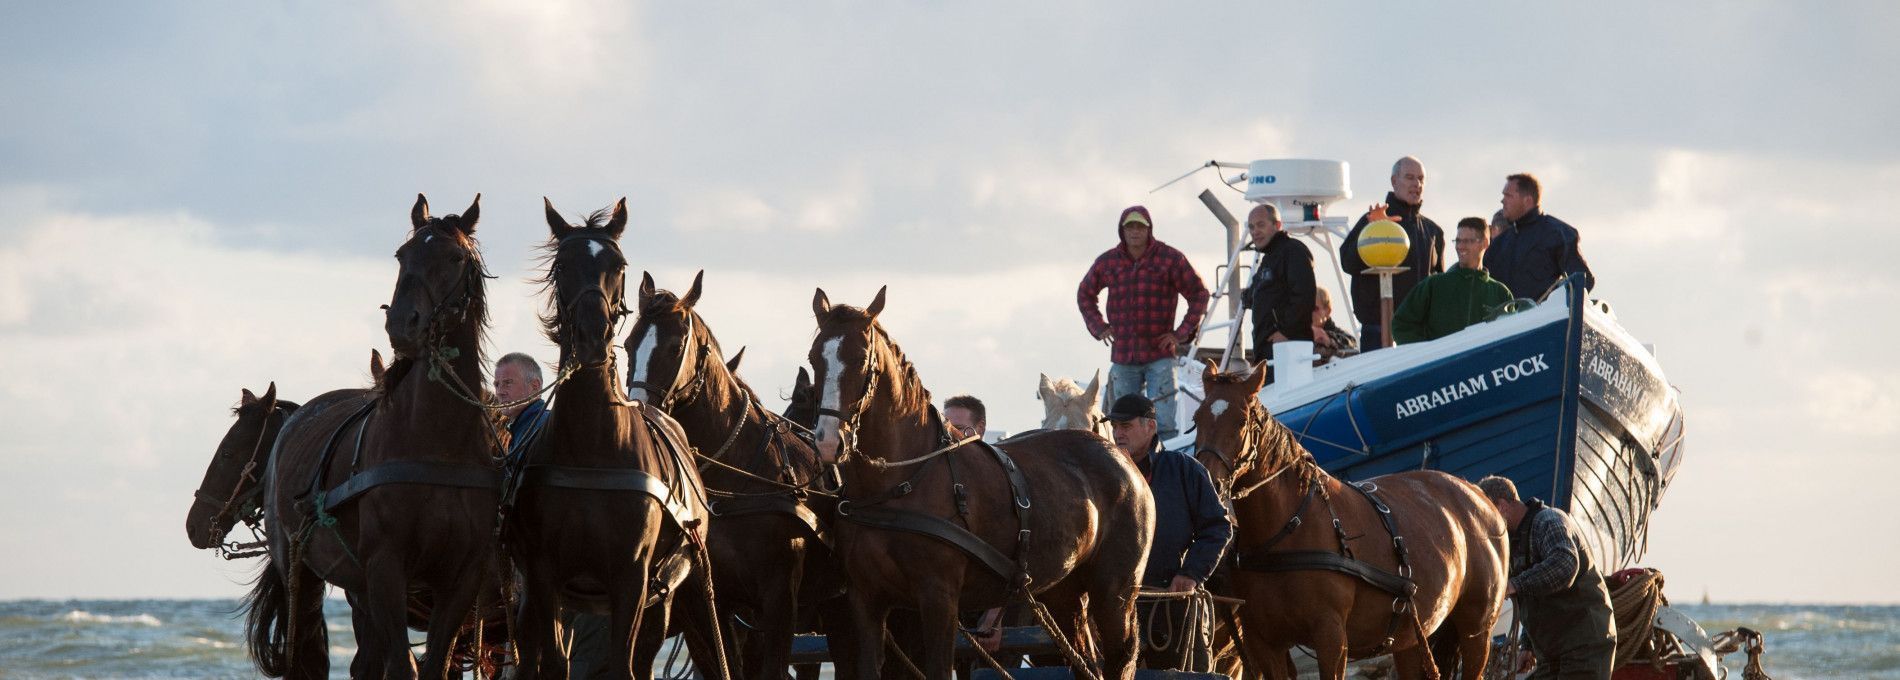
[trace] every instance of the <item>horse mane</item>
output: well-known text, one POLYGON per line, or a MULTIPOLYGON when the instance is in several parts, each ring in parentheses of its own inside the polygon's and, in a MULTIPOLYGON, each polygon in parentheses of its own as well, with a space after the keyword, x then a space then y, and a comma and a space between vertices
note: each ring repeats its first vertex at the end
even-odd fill
POLYGON ((844 305, 834 305, 820 327, 835 325, 862 323, 867 324, 872 336, 868 350, 872 353, 875 370, 882 371, 884 379, 880 384, 889 386, 896 408, 901 412, 925 412, 934 406, 929 393, 923 385, 913 365, 874 317, 861 308, 844 305))
MULTIPOLYGON (((1259 430, 1250 436, 1256 437, 1255 447, 1262 457, 1257 466, 1278 469, 1288 466, 1298 466, 1296 473, 1303 485, 1316 486, 1325 495, 1325 486, 1317 484, 1326 474, 1309 451, 1299 443, 1298 438, 1290 429, 1271 416, 1257 398, 1248 398, 1246 402, 1250 422, 1260 422, 1259 430)), ((1214 385, 1239 385, 1249 383, 1253 377, 1252 372, 1222 372, 1203 379, 1204 383, 1214 385)))

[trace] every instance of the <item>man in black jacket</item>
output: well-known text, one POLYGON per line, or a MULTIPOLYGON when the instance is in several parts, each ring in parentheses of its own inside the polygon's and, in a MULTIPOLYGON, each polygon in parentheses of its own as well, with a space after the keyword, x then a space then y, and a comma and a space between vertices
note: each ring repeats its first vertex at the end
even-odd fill
POLYGON ((1253 209, 1248 218, 1253 247, 1263 253, 1245 296, 1245 304, 1250 308, 1253 326, 1252 338, 1256 361, 1270 359, 1272 343, 1293 340, 1312 340, 1312 316, 1315 305, 1315 279, 1312 255, 1306 246, 1282 230, 1282 223, 1276 207, 1270 204, 1262 204, 1253 209))
MULTIPOLYGON (((1215 570, 1232 536, 1232 521, 1206 469, 1192 456, 1162 448, 1159 444, 1154 403, 1137 393, 1120 396, 1105 416, 1111 423, 1116 446, 1134 462, 1152 492, 1155 508, 1152 541, 1141 586, 1186 593, 1200 587, 1215 570)), ((1144 603, 1139 611, 1143 635, 1148 643, 1141 659, 1143 668, 1175 668, 1184 650, 1176 631, 1183 630, 1179 620, 1185 613, 1181 606, 1165 607, 1159 616, 1152 611, 1159 605, 1144 603), (1162 630, 1155 630, 1150 624, 1166 624, 1162 630)))
MULTIPOLYGON (((1443 256, 1444 232, 1436 223, 1421 213, 1422 198, 1426 177, 1421 161, 1407 155, 1394 164, 1391 179, 1392 191, 1386 195, 1386 213, 1405 230, 1411 245, 1403 266, 1410 268, 1393 276, 1394 302, 1402 301, 1423 278, 1445 271, 1443 256)), ((1362 215, 1339 248, 1341 267, 1350 277, 1352 311, 1361 324, 1360 341, 1362 353, 1380 348, 1384 334, 1381 326, 1380 285, 1377 276, 1361 275, 1368 267, 1358 253, 1358 240, 1369 219, 1362 215)))
POLYGON ((1494 241, 1485 255, 1483 264, 1493 277, 1507 286, 1517 298, 1540 299, 1558 281, 1571 274, 1581 274, 1585 290, 1594 289, 1594 277, 1579 250, 1579 235, 1576 229, 1541 210, 1541 185, 1535 177, 1525 172, 1508 176, 1500 198, 1504 215, 1509 224, 1494 241))

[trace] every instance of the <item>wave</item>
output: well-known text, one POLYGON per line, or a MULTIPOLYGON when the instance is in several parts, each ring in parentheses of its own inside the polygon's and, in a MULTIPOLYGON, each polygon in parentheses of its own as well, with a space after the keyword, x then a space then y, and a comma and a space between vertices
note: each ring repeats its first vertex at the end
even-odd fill
POLYGON ((57 616, 56 620, 72 623, 93 624, 121 624, 157 627, 164 625, 160 619, 148 613, 143 613, 132 615, 113 615, 97 614, 77 609, 73 609, 57 616))

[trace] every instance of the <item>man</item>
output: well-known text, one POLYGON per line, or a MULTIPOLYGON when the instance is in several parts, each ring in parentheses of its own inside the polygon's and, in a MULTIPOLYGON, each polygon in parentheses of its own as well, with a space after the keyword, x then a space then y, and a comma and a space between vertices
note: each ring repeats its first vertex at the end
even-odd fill
POLYGON ((1392 334, 1396 343, 1402 344, 1437 339, 1481 321, 1514 298, 1509 288, 1489 276, 1483 266, 1484 253, 1488 245, 1487 225, 1482 218, 1468 217, 1459 222, 1454 243, 1459 263, 1449 271, 1428 277, 1407 295, 1394 314, 1392 334))
POLYGON ((1256 361, 1271 358, 1273 343, 1295 340, 1313 340, 1313 314, 1316 303, 1316 285, 1312 255, 1306 245, 1284 231, 1277 207, 1263 203, 1249 212, 1248 221, 1252 247, 1262 253, 1245 295, 1244 305, 1251 309, 1252 337, 1256 361))
POLYGON ((1078 288, 1078 304, 1089 334, 1112 345, 1109 399, 1145 392, 1161 412, 1160 433, 1164 441, 1177 435, 1174 368, 1176 355, 1192 340, 1206 310, 1209 293, 1183 253, 1152 237, 1153 223, 1147 208, 1137 205, 1123 210, 1117 222, 1121 243, 1097 257, 1078 288), (1179 326, 1173 326, 1177 297, 1185 298, 1189 307, 1179 326), (1097 302, 1102 289, 1108 288, 1108 317, 1105 321, 1097 302))
MULTIPOLYGON (((1443 259, 1444 237, 1442 229, 1432 220, 1421 213, 1426 174, 1419 159, 1407 155, 1394 163, 1391 179, 1392 190, 1385 196, 1386 214, 1406 232, 1410 245, 1406 260, 1401 264, 1409 269, 1393 276, 1394 301, 1403 300, 1414 287, 1427 276, 1445 271, 1443 259)), ((1383 347, 1384 330, 1381 325, 1380 285, 1378 276, 1362 275, 1368 267, 1357 251, 1360 234, 1369 222, 1369 213, 1359 219, 1339 248, 1342 269, 1351 277, 1350 292, 1354 315, 1361 323, 1360 335, 1362 351, 1370 351, 1383 347)))
MULTIPOLYGON (((1114 440, 1121 453, 1133 461, 1150 488, 1155 504, 1153 539, 1142 579, 1143 587, 1164 588, 1170 592, 1188 592, 1199 588, 1215 570, 1232 534, 1232 522, 1207 471, 1192 456, 1160 448, 1154 403, 1136 393, 1119 397, 1105 417, 1111 421, 1114 440)), ((1179 665, 1178 653, 1185 651, 1177 640, 1167 640, 1169 649, 1143 653, 1141 661, 1145 668, 1171 668, 1179 665)), ((1139 617, 1144 626, 1154 617, 1145 609, 1139 617)), ((1161 635, 1160 631, 1144 631, 1143 636, 1161 635)))
MULTIPOLYGON (((528 354, 514 351, 499 358, 494 367, 495 392, 498 400, 505 404, 516 402, 540 392, 543 386, 542 372, 537 362, 528 354)), ((546 401, 536 396, 532 401, 514 406, 503 412, 509 420, 510 442, 509 458, 516 463, 531 435, 541 428, 548 416, 546 401)))
POLYGON ((1500 512, 1510 530, 1510 578, 1506 595, 1515 598, 1516 611, 1536 660, 1536 669, 1529 678, 1588 678, 1607 680, 1613 669, 1616 638, 1612 606, 1606 585, 1567 514, 1533 499, 1528 503, 1521 502, 1512 480, 1491 475, 1480 480, 1478 486, 1500 512))
POLYGON ((946 426, 951 429, 953 437, 960 438, 972 436, 980 437, 986 435, 986 407, 981 401, 971 395, 957 395, 945 401, 942 413, 946 426))
POLYGON ((1564 222, 1543 212, 1541 208, 1541 185, 1535 177, 1526 173, 1509 175, 1502 191, 1501 203, 1504 215, 1509 225, 1495 240, 1484 259, 1485 267, 1518 298, 1541 299, 1551 287, 1568 275, 1581 274, 1583 287, 1587 290, 1594 289, 1594 278, 1579 249, 1579 235, 1576 229, 1564 222))

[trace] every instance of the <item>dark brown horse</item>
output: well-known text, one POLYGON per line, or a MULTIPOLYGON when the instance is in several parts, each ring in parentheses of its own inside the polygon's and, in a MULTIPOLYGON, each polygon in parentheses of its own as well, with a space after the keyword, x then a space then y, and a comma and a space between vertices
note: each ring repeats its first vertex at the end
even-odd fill
POLYGON ((432 605, 422 672, 429 679, 448 676, 451 650, 484 586, 494 583, 494 535, 499 479, 494 463, 501 450, 493 424, 481 402, 485 395, 481 341, 486 315, 484 271, 473 233, 479 218, 479 196, 464 214, 432 219, 425 199, 418 195, 407 240, 396 254, 400 269, 384 325, 396 356, 379 389, 339 389, 310 400, 283 424, 266 475, 264 518, 269 528, 269 559, 251 596, 248 635, 253 657, 267 676, 326 677, 327 647, 321 609, 324 582, 343 588, 350 600, 359 649, 351 668, 352 677, 417 677, 415 661, 409 651, 408 628, 411 594, 422 593, 432 605))
MULTIPOLYGON (((822 471, 816 452, 789 420, 765 410, 751 388, 726 365, 718 340, 694 308, 702 293, 702 271, 683 298, 655 287, 650 275, 644 275, 639 290, 639 316, 625 344, 629 359, 629 398, 658 405, 679 420, 702 457, 699 466, 712 496, 709 540, 721 602, 751 625, 744 656, 747 677, 763 680, 783 678, 801 609, 841 597, 845 585, 829 547, 826 525, 835 509, 836 499, 816 488, 822 471)), ((837 631, 829 639, 841 675, 850 675, 852 647, 849 632, 837 631)))
MULTIPOLYGON (((950 678, 958 611, 997 607, 1025 593, 1035 593, 1052 611, 1063 636, 1087 651, 1087 629, 1093 627, 1105 679, 1128 680, 1133 674, 1136 651, 1133 606, 1151 537, 1153 502, 1135 467, 1100 437, 1085 431, 1052 431, 1016 438, 1002 445, 1001 454, 983 444, 953 444, 914 369, 876 320, 886 298, 882 289, 868 308, 831 305, 821 289, 812 303, 819 327, 809 356, 821 403, 816 428, 819 451, 842 465, 846 500, 839 505, 838 551, 848 573, 860 640, 880 640, 887 614, 898 607, 920 613, 920 666, 930 680, 950 678)), ((881 646, 859 645, 859 680, 875 677, 881 646)))
POLYGON ((224 538, 239 521, 244 521, 255 530, 260 529, 262 481, 269 452, 286 417, 299 407, 298 403, 278 400, 274 381, 261 398, 247 389, 242 389, 239 405, 231 410, 236 420, 221 440, 197 490, 186 520, 186 531, 193 546, 200 549, 219 549, 229 556, 244 552, 234 546, 224 546, 224 538))
POLYGON ((522 576, 520 676, 561 679, 569 670, 557 639, 557 617, 563 609, 609 613, 606 662, 597 676, 648 678, 665 632, 674 587, 687 591, 688 642, 697 665, 713 677, 724 679, 708 565, 700 539, 706 514, 703 489, 678 424, 653 406, 624 399, 613 363, 614 323, 625 314, 625 258, 618 243, 628 220, 624 198, 609 213, 596 211, 583 226, 570 226, 548 202, 550 311, 543 319, 548 336, 560 346, 561 381, 554 389, 554 404, 543 434, 528 447, 509 518, 508 542, 522 576), (658 598, 658 606, 647 608, 650 593, 658 598))
POLYGON ((1233 585, 1245 602, 1239 616, 1247 659, 1258 671, 1275 680, 1293 677, 1288 650, 1298 644, 1314 649, 1323 679, 1343 679, 1348 659, 1393 653, 1399 678, 1437 677, 1427 639, 1435 630, 1454 637, 1466 680, 1480 678, 1506 584, 1507 535, 1503 520, 1473 484, 1438 471, 1392 473, 1352 486, 1328 475, 1256 398, 1267 374, 1263 364, 1248 374, 1217 372, 1211 361, 1202 374, 1207 396, 1195 415, 1197 457, 1231 501, 1235 518, 1233 585))

